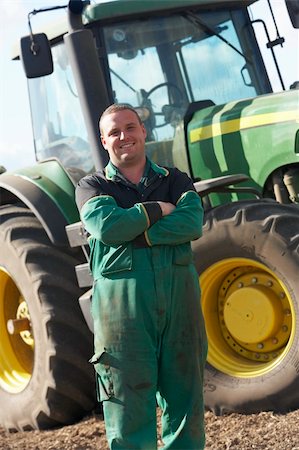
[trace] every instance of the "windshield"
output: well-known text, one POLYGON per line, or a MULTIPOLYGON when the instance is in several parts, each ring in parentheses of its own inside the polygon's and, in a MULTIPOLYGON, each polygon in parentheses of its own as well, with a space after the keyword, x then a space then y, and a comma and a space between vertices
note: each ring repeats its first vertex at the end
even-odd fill
POLYGON ((178 122, 184 115, 190 102, 209 100, 217 105, 271 91, 269 83, 255 44, 249 28, 245 26, 247 11, 219 11, 211 13, 187 13, 165 17, 121 23, 105 28, 104 32, 109 64, 112 88, 115 102, 128 103, 134 106, 147 106, 151 112, 151 120, 147 122, 149 141, 173 139, 175 128, 178 122))

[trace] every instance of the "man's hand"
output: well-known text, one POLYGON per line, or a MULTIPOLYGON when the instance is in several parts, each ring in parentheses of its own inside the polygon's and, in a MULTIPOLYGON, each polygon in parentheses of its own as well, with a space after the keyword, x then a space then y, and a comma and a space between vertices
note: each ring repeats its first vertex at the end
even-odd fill
POLYGON ((169 202, 158 201, 159 206, 160 205, 162 212, 162 216, 164 216, 168 215, 175 209, 175 205, 169 202))

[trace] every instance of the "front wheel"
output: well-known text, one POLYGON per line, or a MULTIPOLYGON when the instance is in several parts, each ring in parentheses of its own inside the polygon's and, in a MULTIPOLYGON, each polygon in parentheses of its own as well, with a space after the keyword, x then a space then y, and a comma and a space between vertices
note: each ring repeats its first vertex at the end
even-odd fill
POLYGON ((282 412, 299 407, 299 253, 299 210, 294 206, 281 205, 267 200, 238 202, 216 208, 206 214, 202 237, 194 245, 195 260, 200 279, 202 294, 202 304, 208 336, 209 347, 205 378, 205 400, 207 408, 219 414, 226 412, 254 413, 259 411, 268 410, 282 412))

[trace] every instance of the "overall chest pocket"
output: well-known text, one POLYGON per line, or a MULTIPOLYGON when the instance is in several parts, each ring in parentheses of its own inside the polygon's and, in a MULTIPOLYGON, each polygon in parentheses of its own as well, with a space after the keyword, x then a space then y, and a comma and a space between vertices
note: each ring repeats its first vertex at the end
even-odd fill
POLYGON ((177 246, 174 249, 173 260, 173 264, 178 265, 188 265, 192 263, 193 261, 193 256, 190 244, 189 243, 185 243, 177 246))
POLYGON ((104 254, 102 258, 100 263, 101 267, 100 271, 103 276, 115 273, 132 269, 132 248, 131 243, 125 246, 111 247, 108 253, 104 254))

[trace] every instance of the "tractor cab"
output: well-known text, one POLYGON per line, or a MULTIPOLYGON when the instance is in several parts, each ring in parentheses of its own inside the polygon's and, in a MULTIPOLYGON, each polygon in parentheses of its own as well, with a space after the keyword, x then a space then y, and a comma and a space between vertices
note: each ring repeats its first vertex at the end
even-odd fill
MULTIPOLYGON (((127 103, 136 108, 147 130, 147 152, 156 162, 171 166, 176 165, 189 172, 183 123, 194 111, 271 93, 271 87, 250 19, 247 8, 252 1, 233 1, 230 8, 224 1, 210 2, 171 2, 178 5, 170 9, 166 2, 152 2, 145 7, 144 2, 122 2, 122 8, 115 2, 100 4, 85 9, 85 20, 95 42, 101 71, 105 75, 97 84, 101 104, 95 104, 98 116, 105 106, 102 101, 103 93, 108 102, 127 103)), ((93 171, 96 165, 88 138, 88 129, 84 120, 70 59, 62 35, 50 44, 53 61, 53 72, 44 76, 29 78, 29 86, 35 146, 37 161, 56 156, 65 167, 75 167, 87 173, 93 171)), ((86 79, 96 77, 85 70, 86 79)))

